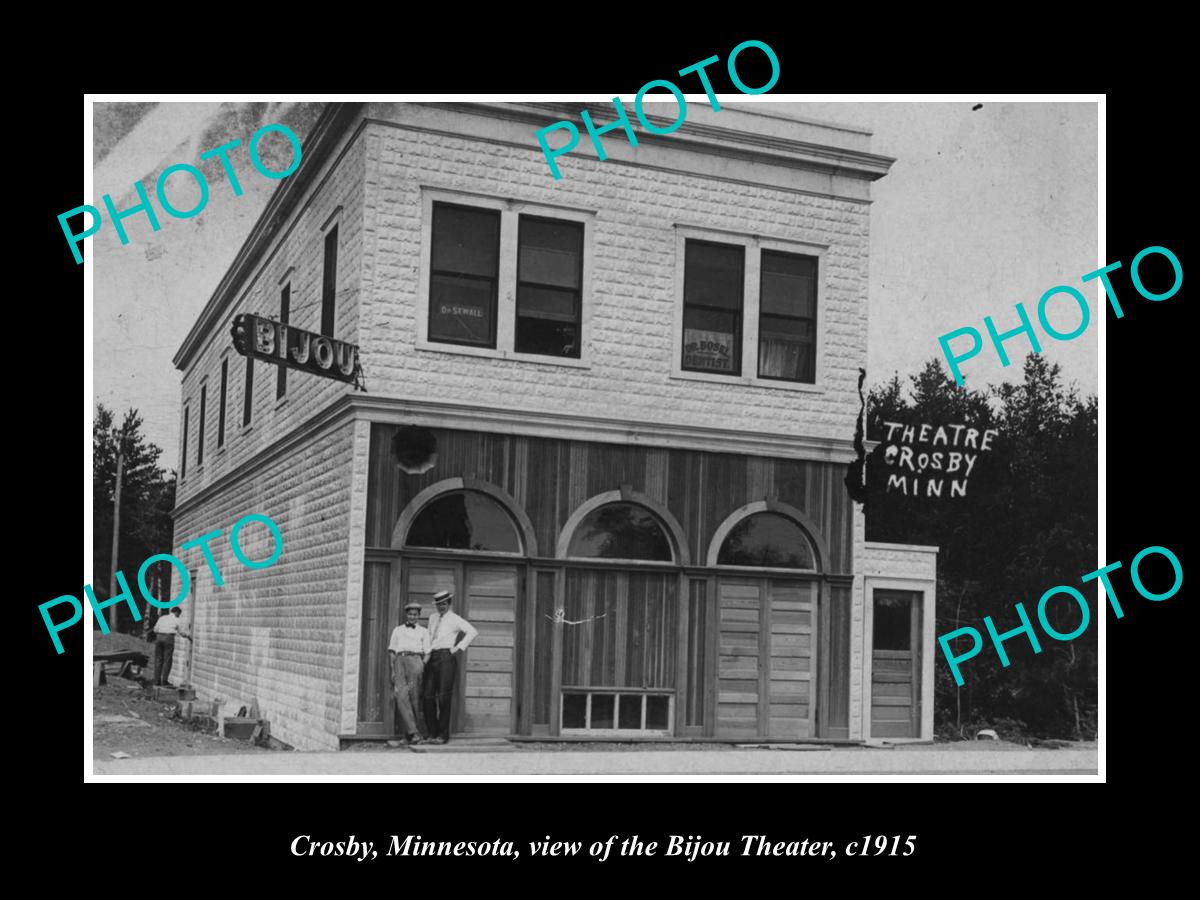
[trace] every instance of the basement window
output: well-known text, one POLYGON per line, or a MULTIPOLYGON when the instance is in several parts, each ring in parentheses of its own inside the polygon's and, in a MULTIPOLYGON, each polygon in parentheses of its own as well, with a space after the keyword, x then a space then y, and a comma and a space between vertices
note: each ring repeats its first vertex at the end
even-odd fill
POLYGON ((561 734, 602 734, 607 735, 670 736, 674 698, 673 694, 624 689, 590 690, 563 688, 561 705, 561 734))

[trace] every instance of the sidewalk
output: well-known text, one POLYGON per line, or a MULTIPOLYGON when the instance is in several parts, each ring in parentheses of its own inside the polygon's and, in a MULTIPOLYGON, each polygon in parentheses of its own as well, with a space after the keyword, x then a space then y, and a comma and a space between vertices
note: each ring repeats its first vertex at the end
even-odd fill
POLYGON ((1098 766, 1097 750, 1028 750, 1023 748, 966 752, 939 746, 907 749, 877 749, 793 750, 741 749, 724 752, 643 750, 617 753, 596 751, 423 753, 401 750, 373 752, 286 752, 226 755, 159 757, 95 761, 94 775, 123 777, 159 774, 217 776, 249 775, 302 776, 335 775, 367 778, 459 774, 469 777, 516 776, 794 775, 862 774, 867 775, 1096 775, 1098 766))

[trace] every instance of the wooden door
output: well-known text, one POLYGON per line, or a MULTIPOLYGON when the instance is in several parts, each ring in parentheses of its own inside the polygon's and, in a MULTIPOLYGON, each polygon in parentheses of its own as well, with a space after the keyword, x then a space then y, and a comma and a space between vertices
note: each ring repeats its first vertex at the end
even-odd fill
POLYGON ((515 641, 515 613, 519 580, 517 567, 466 563, 466 589, 461 614, 480 632, 460 661, 460 683, 462 687, 461 714, 456 710, 455 717, 457 730, 473 734, 511 734, 515 729, 513 714, 515 641))
MULTIPOLYGON (((409 602, 421 603, 421 624, 428 628, 430 618, 435 611, 432 599, 434 594, 443 590, 453 590, 455 598, 451 609, 466 618, 463 608, 462 575, 462 564, 453 562, 429 562, 421 560, 405 559, 399 563, 405 571, 403 596, 396 598, 395 604, 398 608, 409 602)), ((463 705, 462 688, 462 666, 460 661, 452 707, 451 732, 461 731, 460 725, 463 705)))
POLYGON ((815 689, 817 677, 817 645, 815 640, 817 612, 817 587, 816 583, 772 581, 765 583, 769 599, 767 673, 767 735, 776 738, 807 738, 815 735, 815 689))
POLYGON ((922 596, 920 592, 876 589, 873 593, 871 704, 871 737, 920 737, 920 627, 922 612, 922 596))
POLYGON ((719 737, 755 737, 759 735, 759 705, 761 682, 761 646, 760 629, 762 606, 762 585, 759 581, 721 578, 718 590, 718 676, 716 706, 716 732, 719 737))
POLYGON ((792 739, 811 737, 815 734, 817 659, 816 633, 817 611, 817 584, 810 582, 758 579, 720 578, 718 590, 718 674, 715 733, 722 737, 768 737, 792 739))

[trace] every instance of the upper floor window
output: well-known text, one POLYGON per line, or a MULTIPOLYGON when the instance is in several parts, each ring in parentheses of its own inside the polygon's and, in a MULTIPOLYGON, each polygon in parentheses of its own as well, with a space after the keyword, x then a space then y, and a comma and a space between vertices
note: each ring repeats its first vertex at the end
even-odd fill
POLYGON ((197 465, 203 465, 205 423, 206 413, 206 400, 207 384, 201 385, 199 421, 197 437, 198 441, 197 452, 197 465))
POLYGON ((583 224, 523 215, 519 219, 519 242, 517 284, 517 312, 515 345, 517 352, 579 358, 583 259, 583 224))
POLYGON ((449 191, 423 189, 425 224, 423 232, 421 287, 428 301, 420 306, 418 349, 585 366, 589 363, 587 339, 590 276, 589 245, 593 213, 489 197, 463 195, 449 191))
POLYGON ((817 259, 813 257, 763 249, 761 259, 758 377, 810 383, 815 383, 816 353, 816 293, 817 259))
MULTIPOLYGON (((281 290, 280 303, 280 321, 284 326, 290 323, 290 284, 286 284, 281 290)), ((276 400, 281 398, 286 394, 287 386, 287 365, 278 365, 276 400)), ((336 247, 333 252, 336 266, 336 247)), ((333 333, 322 330, 322 334, 331 334, 333 333)))
POLYGON ((338 249, 338 227, 335 223, 325 235, 321 313, 321 334, 332 337, 334 333, 336 316, 336 296, 338 249))
POLYGON ((218 432, 217 443, 218 449, 224 445, 226 417, 227 386, 228 376, 228 357, 222 358, 221 369, 218 432))
POLYGON ((736 374, 741 373, 741 347, 744 268, 745 249, 740 246, 688 240, 686 246, 684 285, 684 326, 682 368, 686 370, 736 374))
POLYGON ((254 358, 246 356, 245 361, 245 370, 243 406, 243 427, 247 427, 251 424, 253 401, 254 373, 254 358))
POLYGON ((430 287, 429 340, 434 341, 492 347, 496 346, 496 309, 498 290, 500 247, 500 212, 495 210, 477 209, 435 202, 433 210, 430 287))
POLYGON ((187 459, 187 451, 189 432, 189 419, 190 407, 185 404, 184 410, 182 440, 180 470, 179 474, 180 480, 184 479, 186 475, 187 459))
POLYGON ((715 380, 734 379, 744 383, 788 387, 817 386, 821 380, 821 345, 819 322, 822 247, 775 239, 717 233, 709 229, 679 226, 677 236, 677 353, 673 373, 675 377, 715 380))

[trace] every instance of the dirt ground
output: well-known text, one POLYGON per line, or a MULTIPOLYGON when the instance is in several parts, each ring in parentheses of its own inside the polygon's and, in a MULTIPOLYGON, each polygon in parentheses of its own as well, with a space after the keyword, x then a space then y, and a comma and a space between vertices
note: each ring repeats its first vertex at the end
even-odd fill
MULTIPOLYGON (((108 678, 107 683, 93 690, 93 759, 112 760, 112 753, 124 753, 134 758, 272 752, 243 741, 207 734, 174 716, 175 704, 153 701, 150 689, 137 681, 113 676, 108 678)), ((96 651, 133 650, 146 653, 153 665, 153 645, 127 635, 113 634, 103 636, 95 634, 96 651)))

